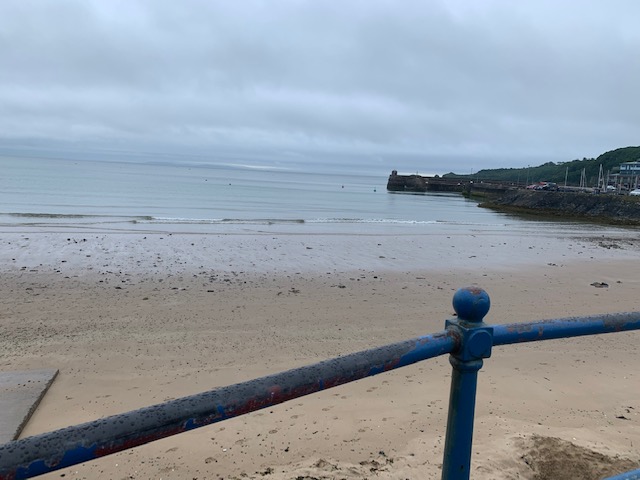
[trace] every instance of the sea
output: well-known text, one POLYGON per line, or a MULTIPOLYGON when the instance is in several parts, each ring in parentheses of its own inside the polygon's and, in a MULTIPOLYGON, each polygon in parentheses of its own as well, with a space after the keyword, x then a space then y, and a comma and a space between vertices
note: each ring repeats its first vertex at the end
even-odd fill
POLYGON ((107 159, 30 156, 0 156, 0 226, 4 231, 31 230, 49 231, 84 230, 106 232, 154 232, 229 233, 276 232, 306 234, 366 234, 475 232, 480 231, 533 233, 545 230, 577 233, 601 229, 609 231, 612 227, 601 227, 575 222, 513 216, 478 207, 478 203, 455 193, 408 194, 387 192, 386 185, 389 172, 360 165, 321 164, 263 165, 249 162, 217 161, 147 156, 141 158, 124 155, 107 159))

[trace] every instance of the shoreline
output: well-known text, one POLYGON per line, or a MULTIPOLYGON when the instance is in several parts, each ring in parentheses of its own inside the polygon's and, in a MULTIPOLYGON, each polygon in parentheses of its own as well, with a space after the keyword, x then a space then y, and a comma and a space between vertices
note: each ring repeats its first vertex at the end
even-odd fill
POLYGON ((124 233, 68 232, 7 232, 0 241, 0 264, 5 272, 30 270, 73 276, 116 271, 149 274, 180 274, 198 273, 204 270, 225 272, 236 271, 276 274, 375 271, 401 272, 410 270, 441 271, 450 269, 469 270, 524 268, 543 264, 624 259, 640 255, 640 241, 635 230, 602 228, 580 225, 574 229, 554 230, 545 225, 541 230, 513 231, 503 228, 454 229, 445 232, 423 233, 303 233, 278 230, 237 233, 128 232, 124 233))
MULTIPOLYGON (((473 283, 486 289, 493 300, 487 323, 503 323, 637 310, 639 252, 635 245, 612 247, 608 243, 522 239, 499 258, 505 260, 518 252, 529 253, 529 263, 491 263, 492 241, 482 241, 483 249, 466 250, 465 261, 486 251, 487 258, 466 269, 457 261, 419 269, 417 242, 344 242, 344 238, 279 238, 275 253, 250 259, 228 255, 253 245, 231 237, 210 236, 199 246, 197 237, 174 235, 170 238, 116 235, 75 244, 58 235, 31 236, 4 238, 3 256, 30 251, 3 272, 0 282, 6 336, 2 338, 2 370, 48 367, 59 368, 60 373, 23 434, 32 435, 337 356, 442 330, 452 313, 451 298, 456 289, 473 283), (399 262, 406 270, 385 268, 387 259, 375 259, 377 243, 383 243, 385 257, 413 250, 415 257, 399 262), (218 268, 211 267, 226 252, 229 260, 218 268), (331 255, 335 263, 316 268, 331 255), (207 257, 211 263, 201 270, 200 264, 207 257), (595 282, 608 284, 608 288, 594 288, 595 282), (251 262, 262 262, 259 268, 249 268, 251 262)), ((214 478, 263 478, 265 471, 273 479, 346 477, 421 478, 439 476, 451 370, 446 357, 439 358, 326 391, 45 476, 80 478, 214 478)), ((640 404, 634 395, 639 376, 626 366, 638 364, 637 332, 498 347, 480 372, 473 462, 474 478, 533 478, 521 455, 535 456, 537 437, 548 443, 558 437, 574 446, 553 444, 560 453, 580 447, 608 456, 639 460, 634 447, 640 440, 640 404)), ((420 259, 450 251, 450 239, 440 238, 420 259)))

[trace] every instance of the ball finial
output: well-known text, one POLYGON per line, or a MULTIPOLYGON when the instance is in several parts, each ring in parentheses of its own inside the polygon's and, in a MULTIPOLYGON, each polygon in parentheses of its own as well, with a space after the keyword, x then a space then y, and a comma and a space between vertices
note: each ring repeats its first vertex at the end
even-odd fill
POLYGON ((459 319, 468 322, 477 323, 481 323, 484 317, 488 312, 490 308, 490 298, 486 291, 478 287, 471 286, 459 289, 453 296, 453 307, 459 319))

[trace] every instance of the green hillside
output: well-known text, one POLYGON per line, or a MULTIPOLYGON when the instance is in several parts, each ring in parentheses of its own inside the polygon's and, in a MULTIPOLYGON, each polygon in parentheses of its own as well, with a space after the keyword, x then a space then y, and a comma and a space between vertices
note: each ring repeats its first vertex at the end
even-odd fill
POLYGON ((499 181, 507 183, 518 183, 522 185, 546 181, 555 182, 559 184, 564 184, 568 168, 567 185, 579 185, 582 170, 585 169, 588 185, 596 184, 601 164, 604 172, 619 173, 619 164, 631 161, 640 161, 640 146, 621 148, 604 153, 596 158, 569 161, 556 163, 549 162, 542 165, 520 168, 484 169, 472 175, 459 175, 452 173, 446 174, 442 177, 453 178, 461 178, 477 180, 486 180, 499 181))

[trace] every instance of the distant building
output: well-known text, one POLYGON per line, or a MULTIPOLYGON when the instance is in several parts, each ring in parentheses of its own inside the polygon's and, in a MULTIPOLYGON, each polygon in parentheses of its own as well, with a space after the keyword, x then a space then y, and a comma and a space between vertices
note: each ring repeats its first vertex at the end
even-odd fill
POLYGON ((640 175, 640 159, 639 161, 629 162, 625 162, 620 164, 620 176, 636 175, 640 175))

